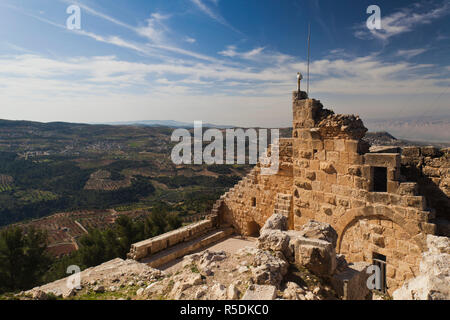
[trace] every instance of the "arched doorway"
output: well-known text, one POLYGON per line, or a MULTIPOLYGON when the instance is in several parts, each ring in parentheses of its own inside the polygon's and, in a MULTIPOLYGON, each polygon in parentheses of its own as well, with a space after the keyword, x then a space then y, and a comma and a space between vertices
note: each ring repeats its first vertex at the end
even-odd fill
POLYGON ((259 237, 261 227, 254 221, 250 221, 252 222, 248 222, 247 227, 247 233, 246 231, 247 236, 254 237, 259 237))

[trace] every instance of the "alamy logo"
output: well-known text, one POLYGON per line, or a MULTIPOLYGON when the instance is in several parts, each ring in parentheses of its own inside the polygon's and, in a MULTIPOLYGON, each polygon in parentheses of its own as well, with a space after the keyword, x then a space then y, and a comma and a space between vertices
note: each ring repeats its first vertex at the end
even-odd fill
POLYGON ((279 165, 279 129, 271 129, 270 134, 271 144, 270 151, 267 151, 268 129, 259 129, 258 132, 254 129, 225 129, 226 143, 226 149, 224 146, 224 141, 223 132, 218 129, 208 129, 203 133, 202 121, 194 121, 194 137, 192 137, 190 131, 186 129, 177 129, 172 133, 171 142, 178 142, 172 150, 171 157, 174 164, 206 164, 210 165, 215 164, 246 164, 246 142, 248 137, 248 164, 257 164, 259 160, 261 167, 261 175, 273 175, 278 173, 279 165), (212 142, 203 149, 203 141, 212 142), (192 155, 192 143, 194 151, 192 155), (224 157, 224 149, 225 149, 225 160, 224 157), (237 141, 237 148, 235 142, 235 141, 237 141))
POLYGON ((68 267, 66 273, 72 275, 68 277, 66 284, 67 288, 71 290, 74 289, 81 289, 81 273, 80 275, 81 270, 79 266, 75 265, 72 265, 68 267))
POLYGON ((66 13, 71 15, 67 18, 66 23, 67 29, 72 30, 80 30, 81 28, 81 10, 79 6, 77 5, 71 5, 66 9, 66 13))
POLYGON ((382 286, 381 270, 379 266, 377 265, 371 265, 366 269, 367 274, 371 274, 368 278, 366 283, 369 290, 381 290, 382 286))
POLYGON ((379 6, 375 5, 370 5, 367 9, 367 14, 372 14, 367 20, 366 24, 368 29, 371 30, 378 30, 382 28, 381 25, 381 10, 379 6))

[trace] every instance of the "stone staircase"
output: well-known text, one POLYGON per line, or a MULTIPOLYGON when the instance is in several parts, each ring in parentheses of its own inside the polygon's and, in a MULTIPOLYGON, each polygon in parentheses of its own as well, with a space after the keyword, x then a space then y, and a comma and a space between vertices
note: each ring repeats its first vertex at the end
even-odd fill
POLYGON ((211 215, 218 215, 219 213, 220 208, 225 201, 228 197, 238 195, 241 199, 242 195, 241 187, 250 186, 248 185, 256 184, 257 182, 257 172, 258 168, 254 167, 247 175, 234 186, 231 188, 219 198, 213 206, 212 210, 211 211, 211 215))
POLYGON ((292 195, 288 194, 286 194, 278 193, 276 197, 275 207, 274 210, 274 214, 281 214, 287 217, 289 217, 290 209, 291 211, 292 199, 292 195))

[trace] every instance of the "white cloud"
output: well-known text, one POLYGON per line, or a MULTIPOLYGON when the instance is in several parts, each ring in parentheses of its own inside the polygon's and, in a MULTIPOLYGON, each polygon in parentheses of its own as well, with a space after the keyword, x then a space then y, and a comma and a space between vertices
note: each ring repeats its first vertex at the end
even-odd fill
POLYGON ((191 37, 185 37, 184 40, 186 42, 191 43, 191 44, 196 42, 196 39, 191 37))
MULTIPOLYGON (((121 60, 114 56, 84 57, 57 59, 27 54, 15 56, 0 56, 0 104, 2 108, 2 118, 25 118, 39 120, 93 121, 112 121, 125 118, 129 120, 162 118, 191 121, 196 118, 211 122, 245 125, 275 125, 282 123, 290 125, 290 92, 295 89, 296 71, 305 69, 305 62, 291 57, 285 63, 277 65, 264 65, 258 68, 231 66, 209 61, 195 62, 180 60, 176 63, 143 63, 121 60), (238 112, 241 123, 235 119, 238 112)), ((404 62, 388 63, 375 56, 316 60, 311 65, 312 78, 311 87, 313 97, 320 98, 326 105, 329 99, 337 111, 365 114, 398 111, 400 102, 411 96, 417 97, 407 107, 422 111, 424 101, 430 101, 449 84, 449 68, 442 68, 439 75, 426 70, 432 66, 404 62)))
MULTIPOLYGON (((190 0, 193 4, 197 6, 201 11, 214 20, 223 25, 226 26, 236 32, 241 33, 237 30, 226 21, 224 17, 223 17, 218 13, 215 12, 210 8, 201 0, 190 0)), ((213 1, 217 6, 218 2, 219 1, 213 1)))
POLYGON ((168 29, 163 23, 163 21, 171 17, 168 15, 163 15, 159 13, 153 13, 149 19, 147 19, 147 25, 144 27, 139 27, 134 30, 140 35, 145 37, 155 43, 159 43, 163 42, 165 29, 168 29))
POLYGON ((220 54, 227 57, 234 57, 238 55, 238 53, 236 51, 236 46, 233 45, 227 46, 226 50, 224 50, 218 53, 220 54))
POLYGON ((385 41, 389 40, 390 38, 400 34, 412 31, 419 25, 428 24, 438 19, 450 14, 450 2, 446 0, 444 2, 430 9, 425 8, 420 4, 413 5, 412 7, 404 8, 392 14, 384 16, 382 7, 381 26, 381 30, 369 30, 365 23, 358 26, 356 28, 355 36, 362 39, 375 38, 385 41))
MULTIPOLYGON (((101 35, 83 30, 77 31, 80 35, 105 43, 132 50, 142 55, 157 56, 157 63, 143 63, 121 60, 114 56, 66 58, 57 59, 35 54, 25 54, 13 56, 0 56, 0 105, 6 106, 4 117, 14 118, 13 114, 23 114, 28 116, 33 108, 42 108, 49 114, 57 105, 76 108, 76 103, 85 106, 95 106, 99 109, 96 121, 106 121, 100 115, 120 115, 137 114, 151 105, 157 106, 166 112, 163 118, 180 120, 179 114, 187 117, 202 116, 220 117, 221 121, 206 119, 210 122, 237 123, 229 121, 238 111, 241 119, 248 115, 248 125, 252 121, 274 121, 274 116, 290 120, 290 93, 296 86, 296 72, 306 70, 306 63, 296 57, 260 46, 245 50, 230 45, 219 53, 222 57, 214 57, 187 50, 166 42, 167 28, 163 22, 170 17, 159 13, 153 13, 143 27, 133 27, 96 11, 97 16, 139 33, 147 39, 146 43, 133 42, 118 36, 101 35), (197 111, 190 113, 182 108, 192 108, 197 111), (283 112, 279 113, 278 106, 283 106, 283 112), (111 105, 115 112, 108 113, 111 105), (237 111, 230 116, 230 110, 237 111), (196 110, 195 101, 200 105, 196 110)), ((444 87, 449 85, 449 66, 438 69, 436 66, 406 62, 388 62, 376 55, 356 57, 341 49, 334 50, 325 58, 313 61, 311 65, 311 89, 314 97, 359 97, 358 101, 344 105, 366 110, 370 107, 379 108, 378 112, 394 109, 401 97, 429 97, 441 93, 444 87)), ((399 55, 411 57, 421 54, 424 49, 398 50, 399 55)), ((194 38, 180 36, 179 41, 194 43, 194 38)), ((80 116, 72 114, 74 118, 62 120, 81 121, 80 116)), ((89 109, 83 114, 86 118, 90 117, 89 109)), ((55 115, 69 116, 61 112, 54 112, 55 115)), ((151 114, 146 119, 158 118, 151 114)), ((52 21, 39 20, 53 25, 52 21)))
POLYGON ((421 48, 417 48, 419 49, 402 50, 398 50, 396 54, 397 56, 402 57, 411 58, 419 55, 427 51, 427 49, 421 48))
MULTIPOLYGON (((216 85, 216 90, 235 87, 231 93, 249 95, 253 89, 255 94, 283 95, 295 87, 295 71, 305 70, 306 64, 291 57, 287 63, 259 67, 229 66, 214 61, 194 62, 187 60, 178 60, 176 64, 169 61, 158 63, 142 63, 119 60, 115 56, 95 57, 84 57, 61 60, 52 59, 36 55, 27 54, 15 56, 0 56, 0 82, 6 84, 5 89, 10 86, 10 82, 19 79, 24 83, 31 79, 33 83, 41 81, 45 84, 48 80, 59 81, 64 87, 66 82, 75 82, 74 78, 90 85, 97 85, 114 89, 120 83, 121 87, 131 87, 137 85, 152 86, 152 81, 146 79, 154 77, 161 79, 157 83, 168 83, 170 77, 177 77, 176 83, 186 85, 216 85), (68 74, 72 75, 69 80, 64 78, 68 74)), ((340 93, 352 95, 373 94, 371 95, 436 93, 442 91, 442 86, 450 82, 442 80, 442 76, 449 73, 445 67, 439 75, 428 70, 433 65, 408 63, 406 62, 388 63, 375 56, 342 59, 326 59, 314 61, 311 65, 311 86, 316 93, 340 93), (405 77, 411 80, 404 81, 405 77)))
POLYGON ((246 52, 238 52, 236 46, 232 45, 228 46, 227 46, 225 50, 218 52, 220 55, 233 58, 233 57, 237 57, 248 60, 254 60, 259 58, 262 57, 262 54, 265 48, 263 47, 258 47, 246 52))

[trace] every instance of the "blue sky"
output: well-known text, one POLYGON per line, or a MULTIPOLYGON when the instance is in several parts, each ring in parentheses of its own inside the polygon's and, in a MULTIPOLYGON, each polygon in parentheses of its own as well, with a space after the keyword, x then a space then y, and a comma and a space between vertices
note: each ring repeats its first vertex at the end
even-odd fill
POLYGON ((287 126, 291 124, 291 91, 295 89, 297 71, 306 72, 306 43, 308 22, 312 30, 311 95, 339 113, 356 113, 367 119, 450 115, 450 0, 412 1, 391 1, 227 0, 0 0, 0 118, 46 121, 99 122, 170 119, 187 122, 198 120, 211 123, 247 126, 287 126), (366 27, 367 7, 374 4, 381 8, 382 30, 371 31, 366 27), (81 30, 68 30, 66 7, 75 3, 81 7, 81 30))

